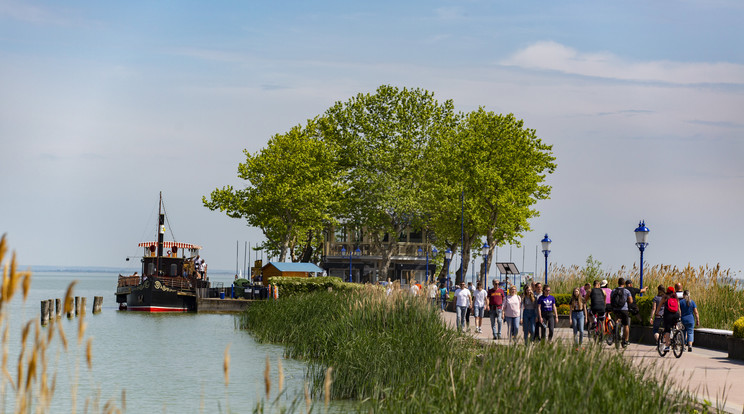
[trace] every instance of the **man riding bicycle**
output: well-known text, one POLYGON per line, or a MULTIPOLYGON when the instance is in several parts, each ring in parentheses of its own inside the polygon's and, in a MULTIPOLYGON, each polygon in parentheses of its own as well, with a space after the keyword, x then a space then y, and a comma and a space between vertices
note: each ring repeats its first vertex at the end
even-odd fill
POLYGON ((622 346, 626 348, 629 342, 630 324, 630 317, 628 305, 633 303, 633 298, 629 290, 625 288, 625 281, 622 277, 618 279, 618 287, 613 290, 610 296, 610 301, 615 318, 621 322, 623 327, 623 337, 622 346))
POLYGON ((594 322, 595 324, 599 323, 604 320, 606 305, 605 307, 606 300, 604 291, 600 287, 600 281, 594 279, 593 287, 587 294, 585 299, 587 303, 591 303, 590 309, 591 313, 594 318, 594 322))

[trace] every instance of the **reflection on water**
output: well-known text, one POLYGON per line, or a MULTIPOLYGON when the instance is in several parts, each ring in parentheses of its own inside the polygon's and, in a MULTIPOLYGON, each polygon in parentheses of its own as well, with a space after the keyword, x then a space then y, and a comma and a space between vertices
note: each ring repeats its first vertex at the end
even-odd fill
MULTIPOLYGON (((77 345, 78 318, 60 320, 71 346, 70 352, 63 353, 58 339, 48 354, 50 371, 57 371, 57 383, 51 412, 69 412, 72 404, 71 385, 77 383, 77 411, 82 411, 86 398, 100 393, 100 406, 110 399, 120 405, 121 391, 126 390, 126 411, 130 413, 155 412, 183 413, 228 411, 239 412, 251 411, 264 394, 264 373, 266 356, 271 357, 272 399, 276 397, 278 380, 276 360, 282 356, 282 347, 255 343, 249 334, 236 328, 234 315, 225 314, 148 314, 118 310, 114 294, 117 274, 100 273, 34 272, 29 297, 25 303, 15 297, 10 310, 11 337, 9 343, 9 361, 17 362, 21 327, 26 321, 39 318, 41 300, 63 298, 68 284, 73 280, 78 280, 74 295, 88 298, 85 320, 87 324, 86 337, 93 337, 93 368, 89 371, 85 362, 84 351, 85 343, 77 345), (224 351, 230 344, 230 384, 225 386, 223 369, 224 351), (95 316, 91 312, 94 296, 104 296, 103 311, 95 316)), ((303 395, 304 365, 298 361, 282 359, 287 393, 292 398, 303 395)))

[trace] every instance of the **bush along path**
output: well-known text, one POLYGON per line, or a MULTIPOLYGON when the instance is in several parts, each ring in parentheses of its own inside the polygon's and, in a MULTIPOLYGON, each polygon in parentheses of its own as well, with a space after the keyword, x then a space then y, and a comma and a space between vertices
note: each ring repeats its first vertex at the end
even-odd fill
POLYGON ((589 348, 578 352, 559 343, 530 346, 483 346, 471 337, 459 335, 445 326, 438 312, 423 300, 399 293, 389 296, 377 289, 371 288, 339 293, 321 291, 295 296, 286 300, 258 302, 240 316, 240 326, 251 331, 257 340, 285 345, 286 357, 302 359, 309 362, 308 375, 312 393, 317 400, 323 392, 327 368, 333 367, 333 378, 329 391, 332 398, 357 400, 359 412, 407 412, 411 413, 448 412, 488 413, 514 410, 518 412, 593 412, 614 407, 623 412, 679 413, 705 409, 696 404, 688 392, 673 391, 667 377, 633 365, 616 353, 601 352, 600 348, 589 348))

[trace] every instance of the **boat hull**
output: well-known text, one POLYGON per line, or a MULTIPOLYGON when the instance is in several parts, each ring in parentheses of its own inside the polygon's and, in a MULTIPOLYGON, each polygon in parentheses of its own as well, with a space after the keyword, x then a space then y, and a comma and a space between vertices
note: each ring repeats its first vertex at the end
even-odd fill
POLYGON ((185 312, 196 311, 196 298, 195 294, 174 289, 167 286, 156 278, 147 278, 138 285, 133 287, 121 287, 117 289, 117 302, 120 303, 120 308, 131 311, 152 312, 185 312))

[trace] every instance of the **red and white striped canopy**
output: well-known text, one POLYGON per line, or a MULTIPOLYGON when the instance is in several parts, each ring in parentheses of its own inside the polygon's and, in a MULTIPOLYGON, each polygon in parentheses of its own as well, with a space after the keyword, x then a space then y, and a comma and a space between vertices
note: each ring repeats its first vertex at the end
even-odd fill
MULTIPOLYGON (((170 249, 175 246, 180 249, 194 249, 199 250, 203 247, 187 243, 176 242, 168 241, 164 241, 163 245, 165 249, 170 249)), ((148 248, 151 246, 157 246, 157 242, 145 242, 143 243, 139 243, 138 246, 148 248)))

